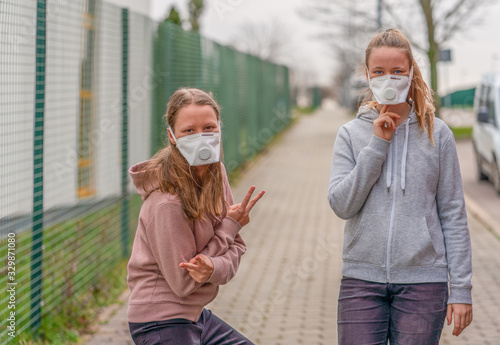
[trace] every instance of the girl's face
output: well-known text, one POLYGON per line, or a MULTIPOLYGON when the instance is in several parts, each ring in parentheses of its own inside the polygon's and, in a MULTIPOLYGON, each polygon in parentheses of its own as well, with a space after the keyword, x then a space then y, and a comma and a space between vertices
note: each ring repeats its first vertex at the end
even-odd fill
MULTIPOLYGON (((213 108, 209 105, 201 105, 191 104, 180 109, 177 114, 174 129, 174 134, 177 139, 189 135, 206 132, 219 132, 219 127, 216 114, 213 108)), ((175 142, 168 131, 170 142, 175 145, 175 142)))
POLYGON ((410 63, 403 49, 392 47, 379 47, 372 50, 368 60, 368 72, 370 79, 389 74, 393 74, 410 75, 410 63))

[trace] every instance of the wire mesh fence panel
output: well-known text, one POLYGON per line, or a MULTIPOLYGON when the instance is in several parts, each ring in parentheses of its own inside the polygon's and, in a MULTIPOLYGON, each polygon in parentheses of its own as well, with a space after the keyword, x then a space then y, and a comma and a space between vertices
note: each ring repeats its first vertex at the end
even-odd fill
POLYGON ((155 79, 159 82, 154 84, 154 112, 152 123, 154 123, 153 140, 153 153, 166 145, 166 125, 162 118, 166 111, 166 106, 168 99, 173 92, 180 87, 192 87, 203 88, 203 83, 201 45, 201 40, 199 34, 184 31, 180 26, 164 22, 159 25, 155 35, 154 46, 154 53, 155 79))
POLYGON ((223 46, 218 46, 220 53, 220 64, 221 68, 219 72, 221 75, 220 83, 214 89, 215 96, 220 103, 223 110, 221 114, 224 127, 223 134, 224 154, 224 162, 226 163, 228 171, 234 170, 241 162, 240 152, 238 145, 240 134, 238 128, 238 120, 238 94, 237 75, 238 71, 235 59, 237 54, 234 50, 223 46))
MULTIPOLYGON (((263 147, 258 138, 259 130, 259 115, 264 108, 259 97, 259 91, 257 87, 248 87, 246 96, 247 100, 248 114, 247 126, 248 140, 240 145, 244 148, 244 152, 248 157, 259 151, 263 147)), ((260 85, 262 77, 259 70, 260 66, 260 61, 257 57, 248 55, 247 60, 246 72, 248 77, 248 85, 260 85)))
POLYGON ((107 3, 103 2, 100 8, 98 23, 99 28, 97 48, 98 52, 97 64, 98 78, 97 82, 98 98, 96 106, 102 133, 100 141, 96 148, 96 163, 97 167, 96 174, 96 184, 101 197, 116 197, 120 195, 120 179, 116 177, 120 175, 121 116, 122 112, 122 29, 121 8, 107 3))
MULTIPOLYGON (((152 97, 152 88, 159 83, 154 72, 155 68, 152 63, 152 36, 155 29, 154 22, 148 17, 136 13, 130 12, 129 67, 129 138, 129 159, 130 165, 150 157, 151 145, 150 139, 151 127, 152 97)), ((134 187, 130 180, 130 188, 134 187)))
POLYGON ((46 25, 47 35, 45 67, 44 123, 43 180, 43 242, 40 266, 42 276, 40 296, 40 310, 32 309, 32 322, 36 322, 36 314, 40 313, 43 321, 44 312, 55 309, 60 309, 63 301, 72 295, 72 270, 77 270, 77 257, 83 249, 74 245, 69 246, 68 242, 73 239, 73 231, 65 225, 75 216, 79 216, 77 206, 79 202, 78 192, 79 184, 75 176, 78 170, 79 154, 83 149, 74 135, 79 133, 80 119, 78 115, 81 104, 81 64, 81 44, 82 34, 88 34, 82 30, 82 1, 77 1, 61 4, 54 0, 46 2, 47 8, 46 25), (72 268, 68 268, 67 263, 71 263, 72 268))
POLYGON ((169 23, 156 23, 150 18, 99 0, 1 0, 0 7, 0 243, 4 255, 0 285, 7 293, 0 295, 0 344, 25 340, 50 329, 85 328, 95 317, 87 311, 97 292, 107 295, 104 279, 114 274, 114 270, 127 259, 136 225, 140 201, 127 174, 127 168, 134 163, 145 160, 165 144, 166 127, 163 118, 169 96, 179 87, 196 87, 211 91, 222 107, 223 137, 226 167, 232 171, 261 150, 290 120, 288 92, 288 69, 226 47, 169 23))
MULTIPOLYGON (((123 197, 121 188, 122 116, 122 39, 123 24, 121 8, 92 0, 72 1, 51 0, 47 1, 0 1, 0 150, 1 154, 0 183, 0 243, 4 249, 13 247, 16 251, 6 257, 0 281, 6 290, 9 276, 16 285, 13 293, 2 294, 0 343, 17 340, 8 333, 24 338, 31 331, 36 333, 40 326, 64 328, 68 320, 92 321, 79 310, 88 302, 88 294, 123 258, 123 197), (8 274, 8 262, 15 263, 15 275, 8 274), (11 311, 16 313, 13 320, 8 320, 11 311), (9 302, 14 302, 15 308, 9 309, 9 302)), ((149 133, 141 133, 146 147, 136 155, 146 159, 149 153, 149 133)), ((136 37, 134 42, 151 42, 150 30, 140 38, 136 37)), ((150 90, 145 105, 139 111, 149 112, 150 90)), ((135 203, 129 215, 134 218, 139 204, 135 203)), ((146 69, 146 60, 137 62, 138 68, 146 69)), ((127 232, 133 232, 133 222, 127 232)), ((142 114, 147 121, 151 116, 142 114)))
POLYGON ((2 251, 2 273, 0 277, 0 285, 3 291, 0 300, 0 315, 2 322, 0 337, 2 343, 12 338, 7 334, 14 329, 24 329, 28 326, 30 309, 30 264, 31 236, 26 231, 32 228, 34 157, 33 147, 34 141, 34 125, 33 121, 35 92, 35 37, 33 31, 36 25, 37 1, 1 1, 0 6, 0 128, 0 240, 2 251), (11 312, 15 313, 13 318, 11 312))

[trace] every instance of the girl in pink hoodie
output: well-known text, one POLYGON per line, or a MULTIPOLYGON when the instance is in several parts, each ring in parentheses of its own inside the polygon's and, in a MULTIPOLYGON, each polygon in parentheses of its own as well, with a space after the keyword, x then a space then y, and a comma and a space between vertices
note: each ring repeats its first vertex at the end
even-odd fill
POLYGON ((199 89, 183 88, 176 91, 168 101, 166 118, 170 145, 162 149, 149 160, 135 165, 129 171, 138 192, 143 199, 129 263, 127 280, 131 293, 129 301, 128 318, 132 338, 136 344, 252 344, 251 342, 204 307, 216 297, 220 285, 227 283, 236 273, 241 257, 247 248, 238 232, 249 222, 249 211, 264 194, 263 190, 251 200, 255 187, 251 187, 241 204, 234 204, 225 169, 220 160, 222 151, 220 143, 220 108, 211 95, 199 89))

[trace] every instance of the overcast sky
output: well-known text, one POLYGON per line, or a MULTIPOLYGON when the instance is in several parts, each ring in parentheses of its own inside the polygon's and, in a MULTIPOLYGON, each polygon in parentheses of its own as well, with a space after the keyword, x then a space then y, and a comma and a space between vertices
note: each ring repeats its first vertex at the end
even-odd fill
MULTIPOLYGON (((290 32, 290 46, 293 51, 293 60, 295 65, 315 76, 318 82, 323 84, 329 82, 336 67, 335 56, 326 48, 324 43, 315 39, 315 35, 321 32, 320 27, 304 20, 298 15, 298 11, 307 5, 308 0, 206 0, 206 9, 201 22, 202 34, 222 44, 227 44, 237 37, 237 33, 242 23, 278 20, 284 24, 290 32)), ((458 35, 445 47, 452 50, 452 62, 444 65, 440 69, 440 92, 452 91, 475 86, 483 74, 495 70, 500 71, 500 1, 495 1, 494 5, 490 6, 485 13, 484 22, 480 25, 471 29, 465 34, 458 35)), ((155 19, 162 19, 171 5, 175 4, 184 18, 187 18, 187 0, 151 0, 151 16, 155 19)), ((425 72, 427 66, 421 66, 425 72)), ((425 58, 419 60, 425 62, 425 58)))

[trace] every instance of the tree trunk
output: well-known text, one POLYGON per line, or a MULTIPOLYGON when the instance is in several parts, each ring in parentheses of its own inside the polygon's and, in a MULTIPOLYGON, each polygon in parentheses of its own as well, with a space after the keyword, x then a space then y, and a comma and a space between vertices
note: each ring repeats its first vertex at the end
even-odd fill
POLYGON ((439 60, 440 52, 439 46, 434 42, 431 46, 428 51, 428 56, 430 63, 431 88, 434 92, 434 101, 436 109, 436 116, 439 117, 439 113, 441 104, 439 95, 438 90, 438 77, 437 64, 439 60))
POLYGON ((421 6, 426 20, 428 32, 428 41, 429 47, 428 52, 428 56, 430 64, 431 74, 431 87, 434 92, 434 98, 436 109, 436 116, 439 117, 440 104, 440 100, 438 92, 438 81, 437 64, 439 60, 440 48, 438 44, 435 39, 435 26, 433 18, 433 8, 431 4, 431 0, 419 0, 421 6))

